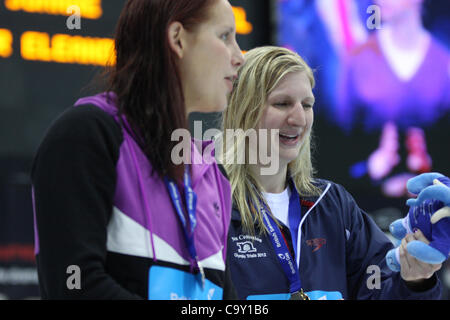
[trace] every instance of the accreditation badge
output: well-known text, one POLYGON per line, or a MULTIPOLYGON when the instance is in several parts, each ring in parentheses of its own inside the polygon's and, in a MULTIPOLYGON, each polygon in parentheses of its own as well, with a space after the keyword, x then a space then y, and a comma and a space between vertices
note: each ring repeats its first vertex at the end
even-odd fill
POLYGON ((301 292, 297 292, 293 294, 287 293, 271 294, 249 295, 246 300, 341 300, 344 298, 340 292, 336 291, 330 292, 332 291, 323 291, 315 290, 317 291, 301 292))
POLYGON ((213 283, 209 279, 204 279, 204 283, 202 286, 202 281, 199 281, 200 274, 195 274, 172 268, 160 266, 152 266, 149 271, 148 298, 150 300, 223 300, 223 289, 213 283))

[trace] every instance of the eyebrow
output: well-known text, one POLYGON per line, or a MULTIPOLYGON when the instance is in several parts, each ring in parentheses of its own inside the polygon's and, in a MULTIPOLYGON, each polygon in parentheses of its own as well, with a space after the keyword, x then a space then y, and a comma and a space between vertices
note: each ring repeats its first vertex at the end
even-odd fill
POLYGON ((233 26, 234 27, 229 27, 225 26, 226 30, 227 31, 231 33, 235 33, 236 31, 235 32, 235 27, 233 26))
MULTIPOLYGON (((272 93, 268 98, 272 100, 273 99, 289 99, 293 98, 288 94, 284 93, 272 93)), ((312 104, 316 103, 315 102, 315 97, 312 96, 308 96, 301 101, 304 102, 312 104)))
POLYGON ((313 105, 315 102, 315 98, 311 96, 310 96, 306 98, 302 101, 309 103, 313 105))

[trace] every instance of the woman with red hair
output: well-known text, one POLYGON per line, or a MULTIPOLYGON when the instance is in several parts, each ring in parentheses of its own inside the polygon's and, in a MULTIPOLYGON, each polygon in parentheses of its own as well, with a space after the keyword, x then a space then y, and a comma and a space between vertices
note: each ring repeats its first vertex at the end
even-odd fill
MULTIPOLYGON (((82 98, 54 122, 40 146, 34 161, 32 175, 35 224, 36 256, 42 299, 213 299, 234 298, 234 292, 225 263, 227 235, 231 210, 230 185, 215 162, 190 164, 173 162, 173 150, 177 143, 171 136, 175 130, 188 128, 187 121, 189 112, 221 111, 226 107, 233 80, 244 59, 235 38, 235 22, 231 5, 225 0, 129 0, 125 5, 118 22, 115 37, 116 64, 109 69, 108 91, 95 96, 82 98)), ((203 153, 191 142, 189 160, 203 153)))

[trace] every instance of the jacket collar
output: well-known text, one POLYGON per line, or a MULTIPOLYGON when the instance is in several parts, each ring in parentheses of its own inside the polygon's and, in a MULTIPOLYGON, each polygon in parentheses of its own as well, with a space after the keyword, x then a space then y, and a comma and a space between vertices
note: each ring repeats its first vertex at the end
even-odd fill
MULTIPOLYGON (((321 201, 323 197, 325 192, 327 192, 327 187, 328 183, 326 181, 319 179, 315 179, 312 183, 322 191, 320 195, 317 196, 301 197, 301 202, 302 208, 306 208, 305 212, 307 212, 310 208, 314 206, 317 201, 321 201)), ((241 217, 240 212, 234 201, 233 200, 232 208, 232 212, 231 219, 235 221, 242 221, 241 217)), ((290 183, 291 189, 293 183, 291 179, 290 178, 290 183)))
MULTIPOLYGON (((192 175, 192 186, 194 187, 199 180, 203 177, 206 172, 215 162, 214 156, 215 156, 213 141, 204 141, 193 139, 191 139, 191 153, 192 175)), ((117 95, 113 92, 105 92, 96 95, 79 99, 75 104, 75 106, 86 104, 94 104, 102 108, 106 112, 115 118, 119 122, 121 123, 126 131, 132 138, 136 140, 125 116, 119 118, 118 113, 118 109, 116 105, 117 95)))
POLYGON ((208 170, 210 168, 216 163, 215 156, 214 145, 214 141, 204 141, 195 139, 191 139, 191 150, 192 184, 193 188, 199 180, 203 177, 208 170))

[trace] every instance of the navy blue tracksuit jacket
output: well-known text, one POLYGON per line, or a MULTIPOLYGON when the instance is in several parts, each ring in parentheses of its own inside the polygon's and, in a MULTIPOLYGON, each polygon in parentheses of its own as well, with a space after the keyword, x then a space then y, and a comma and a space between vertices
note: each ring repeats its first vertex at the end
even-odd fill
MULTIPOLYGON (((408 287, 398 272, 393 272, 386 266, 385 255, 393 247, 392 243, 367 214, 360 209, 352 197, 342 186, 326 180, 317 180, 318 185, 323 191, 320 197, 301 199, 303 224, 301 224, 300 267, 300 277, 303 289, 313 299, 440 299, 441 285, 436 275, 429 279, 419 288, 408 287)), ((243 231, 239 211, 234 206, 229 233, 227 255, 233 281, 240 299, 283 299, 289 291, 289 282, 277 258, 270 239, 267 234, 260 234, 257 229, 253 236, 243 231)), ((289 229, 283 225, 282 233, 292 252, 292 242, 289 229)))

